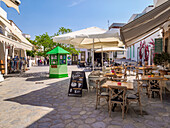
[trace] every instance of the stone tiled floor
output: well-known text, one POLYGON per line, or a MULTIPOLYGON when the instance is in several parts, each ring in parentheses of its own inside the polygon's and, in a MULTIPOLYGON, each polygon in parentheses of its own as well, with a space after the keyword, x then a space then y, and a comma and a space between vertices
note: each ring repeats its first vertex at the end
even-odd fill
MULTIPOLYGON (((83 93, 83 97, 68 97, 67 91, 68 93, 69 78, 55 79, 51 79, 47 78, 48 74, 48 67, 34 67, 29 71, 20 77, 7 78, 4 83, 0 83, 0 128, 22 128, 26 127, 31 128, 122 128, 120 127, 129 128, 158 128, 162 127, 169 128, 170 126, 170 97, 169 93, 164 95, 162 104, 157 96, 153 99, 148 99, 144 93, 142 94, 143 116, 138 113, 140 113, 139 108, 137 104, 132 104, 127 113, 124 120, 121 117, 121 110, 119 106, 115 109, 115 112, 112 112, 111 118, 109 118, 107 106, 105 101, 101 99, 101 106, 95 111, 95 90, 89 92, 85 91, 83 93), (40 84, 34 84, 37 82, 44 82, 40 84)), ((68 69, 69 69, 69 77, 72 70, 83 70, 71 65, 68 69)), ((128 79, 132 80, 133 76, 128 79)), ((135 87, 137 85, 134 83, 135 87)))

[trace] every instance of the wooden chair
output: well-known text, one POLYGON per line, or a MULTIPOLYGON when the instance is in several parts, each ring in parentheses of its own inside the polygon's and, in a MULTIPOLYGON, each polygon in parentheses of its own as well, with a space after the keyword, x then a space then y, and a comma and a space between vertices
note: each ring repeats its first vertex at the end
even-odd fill
POLYGON ((124 79, 128 80, 127 79, 127 67, 128 66, 124 65, 124 79))
POLYGON ((127 87, 119 86, 109 86, 109 115, 111 118, 111 111, 114 104, 120 104, 122 111, 122 117, 124 120, 124 115, 126 102, 125 99, 126 101, 125 95, 126 97, 126 93, 127 87))
POLYGON ((162 84, 161 86, 162 82, 162 79, 164 78, 149 78, 149 85, 148 89, 149 97, 151 98, 153 94, 154 97, 154 93, 157 93, 160 97, 161 103, 162 101, 162 84))
POLYGON ((106 82, 106 79, 105 79, 101 81, 97 80, 99 81, 96 81, 96 108, 94 109, 97 109, 97 106, 100 105, 100 98, 102 98, 106 99, 107 103, 109 100, 109 93, 107 92, 105 91, 107 90, 103 91, 105 89, 101 88, 101 85, 106 82))
MULTIPOLYGON (((148 84, 141 82, 140 81, 140 85, 138 82, 139 86, 139 88, 140 88, 142 92, 143 89, 147 89, 146 90, 148 94, 148 84)), ((142 75, 140 74, 139 73, 139 69, 140 68, 136 67, 136 80, 139 81, 139 75, 142 75)))
POLYGON ((127 105, 126 113, 127 113, 129 106, 130 103, 135 102, 139 104, 141 116, 142 114, 142 107, 141 103, 140 90, 140 86, 142 86, 142 84, 138 79, 137 83, 138 82, 137 92, 133 94, 129 94, 126 99, 127 105))

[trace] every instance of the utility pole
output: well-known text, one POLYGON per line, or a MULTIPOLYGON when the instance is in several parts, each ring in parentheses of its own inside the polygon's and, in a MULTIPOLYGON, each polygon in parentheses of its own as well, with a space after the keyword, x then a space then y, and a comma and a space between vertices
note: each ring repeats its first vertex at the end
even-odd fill
POLYGON ((109 19, 108 21, 108 31, 109 29, 109 19))

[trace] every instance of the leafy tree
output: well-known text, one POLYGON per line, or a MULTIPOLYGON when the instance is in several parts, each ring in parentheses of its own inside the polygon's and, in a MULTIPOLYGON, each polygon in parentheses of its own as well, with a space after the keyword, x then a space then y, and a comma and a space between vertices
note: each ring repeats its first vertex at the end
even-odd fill
POLYGON ((32 51, 27 50, 26 49, 27 56, 35 57, 35 52, 37 51, 31 50, 32 51))
MULTIPOLYGON (((27 56, 35 57, 36 53, 36 51, 34 50, 26 50, 27 56)), ((34 45, 35 49, 36 47, 36 42, 33 40, 26 38, 30 43, 34 45)))
POLYGON ((37 45, 38 49, 42 49, 43 47, 43 53, 44 55, 49 51, 53 49, 56 45, 56 43, 54 43, 51 36, 49 36, 47 32, 46 33, 42 35, 36 36, 35 40, 36 42, 36 47, 37 45))
POLYGON ((167 62, 170 62, 170 54, 163 52, 160 54, 155 54, 154 61, 155 64, 158 65, 163 65, 167 62))

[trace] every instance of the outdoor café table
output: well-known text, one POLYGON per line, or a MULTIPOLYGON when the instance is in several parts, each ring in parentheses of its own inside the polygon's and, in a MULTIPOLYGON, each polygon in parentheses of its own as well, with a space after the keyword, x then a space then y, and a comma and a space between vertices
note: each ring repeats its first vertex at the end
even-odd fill
POLYGON ((121 66, 112 66, 112 69, 123 69, 123 67, 121 66))
MULTIPOLYGON (((167 80, 168 82, 168 78, 164 77, 165 76, 160 76, 148 77, 148 75, 144 75, 143 77, 142 75, 140 81, 147 81, 148 85, 149 84, 149 80, 152 80, 150 79, 155 80, 160 80, 161 77, 162 79, 162 87, 163 87, 165 88, 163 89, 168 88, 165 83, 167 80)), ((164 91, 165 93, 165 90, 164 91)))
POLYGON ((138 67, 139 70, 143 70, 143 75, 146 75, 146 71, 152 70, 152 67, 138 67))
POLYGON ((162 80, 166 80, 164 81, 168 80, 168 79, 162 76, 161 76, 147 77, 150 75, 145 75, 141 76, 141 79, 140 80, 150 81, 148 80, 153 79, 158 79, 162 78, 162 80))
POLYGON ((122 73, 117 74, 119 73, 116 74, 114 73, 107 73, 103 75, 106 77, 111 77, 112 78, 114 77, 123 78, 121 77, 125 75, 122 73))
MULTIPOLYGON (((109 86, 119 86, 118 83, 120 83, 120 82, 110 81, 108 81, 101 86, 103 88, 109 88, 109 86)), ((134 89, 133 84, 132 82, 121 82, 121 84, 121 86, 127 87, 127 90, 133 90, 134 89)))
POLYGON ((123 67, 121 66, 112 66, 111 69, 115 70, 116 73, 121 73, 123 69, 123 67))

